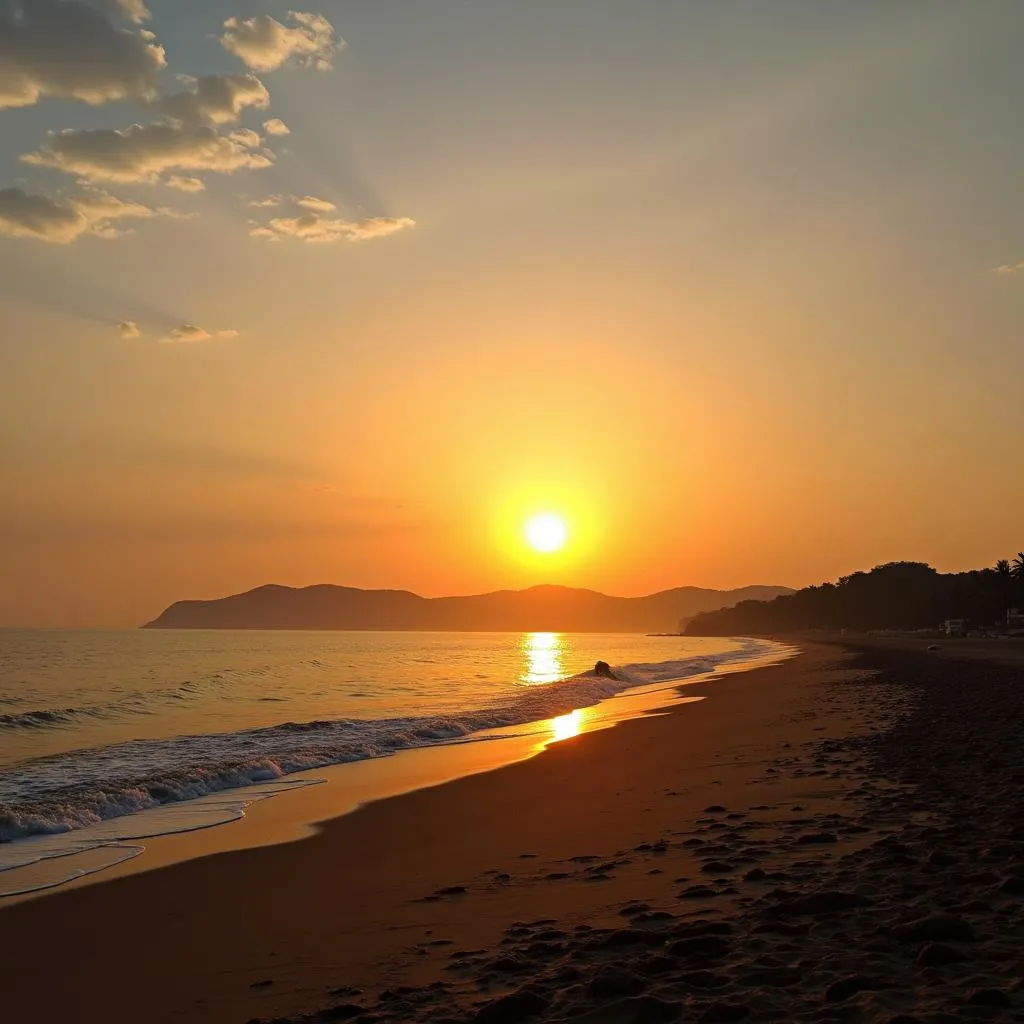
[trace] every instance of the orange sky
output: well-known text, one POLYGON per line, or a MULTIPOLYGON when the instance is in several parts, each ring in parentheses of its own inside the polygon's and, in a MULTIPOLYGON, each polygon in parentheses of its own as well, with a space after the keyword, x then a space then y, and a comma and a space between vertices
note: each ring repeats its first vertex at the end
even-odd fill
MULTIPOLYGON (((266 72, 215 38, 233 3, 183 15, 172 0, 152 0, 148 24, 168 54, 158 87, 171 91, 174 74, 259 74, 270 100, 215 131, 258 130, 268 167, 177 171, 204 177, 205 191, 188 193, 155 179, 87 184, 159 211, 120 237, 46 238, 0 219, 0 625, 137 625, 177 598, 219 596, 268 582, 408 588, 429 596, 558 581, 630 596, 679 585, 807 584, 893 558, 926 559, 945 571, 990 563, 1021 548, 1024 322, 1024 214, 1018 196, 1024 145, 1019 102, 1019 10, 1013 3, 820 6, 803 2, 617 5, 466 4, 321 5, 335 32, 330 70, 306 66, 297 51, 266 72), (561 555, 526 558, 517 531, 530 511, 564 512, 573 536, 561 555), (274 115, 290 126, 287 137, 260 126, 274 115), (302 216, 321 234, 316 245, 298 233, 302 216), (137 323, 138 338, 115 330, 118 321, 137 323), (316 196, 324 213, 292 201, 316 196)), ((0 184, 65 202, 76 186, 61 169, 22 161, 56 128, 117 130, 152 117, 129 98, 96 105, 48 96, 0 111, 0 184)))

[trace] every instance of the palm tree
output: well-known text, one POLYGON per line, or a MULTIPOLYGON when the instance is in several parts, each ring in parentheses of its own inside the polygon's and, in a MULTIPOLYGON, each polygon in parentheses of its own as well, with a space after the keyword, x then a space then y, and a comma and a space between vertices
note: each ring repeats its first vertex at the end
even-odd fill
POLYGON ((1013 576, 1010 562, 1006 559, 999 559, 995 565, 996 583, 1001 609, 1001 620, 1003 627, 1008 623, 1008 616, 1010 592, 1013 580, 1013 576))
POLYGON ((1018 553, 1012 564, 1011 572, 1016 584, 1016 591, 1015 600, 1020 603, 1017 607, 1024 607, 1024 551, 1018 553))

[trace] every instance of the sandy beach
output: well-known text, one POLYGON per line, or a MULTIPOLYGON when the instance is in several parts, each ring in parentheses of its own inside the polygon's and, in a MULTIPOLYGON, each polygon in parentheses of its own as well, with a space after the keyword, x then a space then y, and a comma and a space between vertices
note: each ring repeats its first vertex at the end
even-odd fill
POLYGON ((239 1022, 255 1020, 471 1020, 499 1024, 531 1019, 605 1022, 773 1020, 879 1021, 1024 1019, 1019 951, 1024 870, 1024 816, 1018 806, 1024 763, 1019 737, 1024 711, 1020 669, 986 661, 959 661, 971 652, 908 650, 896 643, 861 647, 809 644, 789 662, 689 687, 686 694, 709 699, 556 744, 533 759, 368 805, 297 842, 219 854, 0 908, 5 945, 0 974, 6 1012, 15 1020, 239 1022))

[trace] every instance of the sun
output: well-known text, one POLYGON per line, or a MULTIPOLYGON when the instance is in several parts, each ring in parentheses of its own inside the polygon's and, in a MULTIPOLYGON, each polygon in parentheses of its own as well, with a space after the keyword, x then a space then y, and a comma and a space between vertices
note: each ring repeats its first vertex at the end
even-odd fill
POLYGON ((568 534, 566 524, 560 516, 549 513, 534 515, 525 524, 524 533, 526 540, 533 549, 542 553, 550 553, 560 550, 565 544, 568 534))

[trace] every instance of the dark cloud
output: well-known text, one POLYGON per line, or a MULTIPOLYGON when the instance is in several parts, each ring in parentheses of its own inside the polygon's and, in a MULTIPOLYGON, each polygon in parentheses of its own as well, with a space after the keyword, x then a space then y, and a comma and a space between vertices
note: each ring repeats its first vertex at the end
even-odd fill
POLYGON ((29 106, 46 97, 80 100, 95 105, 121 99, 149 100, 156 95, 156 75, 166 64, 165 52, 148 30, 136 31, 115 26, 103 11, 76 0, 0 0, 0 108, 29 106))
POLYGON ((43 195, 28 193, 19 188, 0 189, 0 234, 18 238, 26 238, 67 245, 85 234, 108 239, 119 237, 125 230, 117 226, 117 221, 168 215, 171 211, 157 210, 136 202, 123 201, 100 191, 89 192, 61 200, 51 199, 43 195))
POLYGON ((119 16, 138 24, 145 22, 151 18, 151 14, 144 0, 103 0, 103 6, 119 16))

